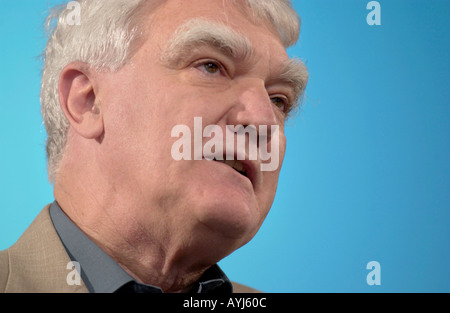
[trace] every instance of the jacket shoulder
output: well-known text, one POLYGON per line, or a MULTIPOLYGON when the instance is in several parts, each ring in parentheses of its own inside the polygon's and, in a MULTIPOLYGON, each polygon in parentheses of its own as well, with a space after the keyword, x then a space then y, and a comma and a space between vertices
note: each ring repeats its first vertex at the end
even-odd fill
POLYGON ((0 251, 0 292, 3 293, 5 292, 7 283, 8 282, 9 272, 9 255, 8 250, 2 250, 4 251, 0 251))
POLYGON ((84 284, 69 286, 66 279, 68 273, 67 269, 67 265, 70 259, 54 227, 49 214, 49 204, 39 214, 14 245, 7 250, 0 253, 0 291, 18 293, 32 293, 37 292, 41 293, 58 292, 88 292, 84 284))

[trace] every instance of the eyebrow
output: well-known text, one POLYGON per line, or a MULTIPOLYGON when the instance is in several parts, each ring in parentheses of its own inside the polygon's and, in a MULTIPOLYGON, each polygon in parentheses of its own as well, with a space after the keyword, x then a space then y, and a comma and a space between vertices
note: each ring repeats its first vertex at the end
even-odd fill
POLYGON ((253 53, 253 48, 248 38, 225 25, 202 19, 192 19, 178 27, 168 42, 161 56, 162 60, 166 63, 175 66, 192 50, 201 46, 209 46, 214 48, 226 55, 235 59, 245 59, 250 57, 253 53))
POLYGON ((306 88, 309 78, 308 70, 305 63, 298 59, 294 58, 286 61, 281 69, 281 73, 277 80, 284 84, 289 85, 293 89, 294 93, 294 100, 292 106, 292 108, 300 106, 300 102, 306 88))

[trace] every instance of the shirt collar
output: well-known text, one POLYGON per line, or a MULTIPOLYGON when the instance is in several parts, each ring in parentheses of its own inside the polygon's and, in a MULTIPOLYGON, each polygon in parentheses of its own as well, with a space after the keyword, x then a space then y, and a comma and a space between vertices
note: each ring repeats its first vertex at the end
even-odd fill
POLYGON ((61 209, 55 201, 50 207, 50 215, 56 230, 71 260, 79 263, 81 271, 81 278, 90 292, 95 293, 111 293, 124 284, 134 279, 127 273, 108 255, 101 249, 83 232, 73 223, 61 209))
MULTIPOLYGON (((57 232, 71 260, 80 263, 81 277, 90 293, 109 293, 114 292, 126 284, 136 281, 107 254, 99 247, 82 231, 72 222, 62 210, 55 200, 50 207, 50 216, 57 232)), ((214 265, 205 272, 194 287, 192 292, 203 293, 232 293, 232 285, 228 278, 218 266, 214 265)), ((163 292, 160 288, 152 286, 142 285, 154 292, 163 292)))

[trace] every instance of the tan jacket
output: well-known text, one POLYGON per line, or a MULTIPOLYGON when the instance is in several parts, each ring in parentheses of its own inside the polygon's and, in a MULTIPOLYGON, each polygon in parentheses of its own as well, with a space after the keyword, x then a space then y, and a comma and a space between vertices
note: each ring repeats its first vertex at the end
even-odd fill
MULTIPOLYGON (((17 293, 78 293, 89 292, 82 281, 80 285, 69 285, 67 282, 67 277, 71 270, 66 268, 70 260, 54 227, 49 214, 49 209, 50 205, 47 205, 40 213, 29 227, 14 245, 8 249, 0 252, 0 292, 17 293)), ((257 292, 257 291, 248 287, 233 282, 234 293, 257 292)))

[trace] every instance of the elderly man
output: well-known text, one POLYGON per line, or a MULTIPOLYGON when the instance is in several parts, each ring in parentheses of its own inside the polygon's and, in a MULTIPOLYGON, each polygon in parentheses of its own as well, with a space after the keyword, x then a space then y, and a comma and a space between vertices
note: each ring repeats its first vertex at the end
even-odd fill
POLYGON ((15 245, 0 253, 0 291, 11 292, 181 292, 204 293, 250 292, 250 288, 230 282, 216 263, 252 239, 262 224, 273 202, 286 145, 284 123, 290 112, 294 110, 306 86, 308 72, 301 62, 289 59, 285 49, 297 41, 299 33, 299 19, 288 0, 81 0, 77 3, 79 23, 74 23, 74 9, 63 5, 48 20, 57 19, 46 47, 41 96, 43 118, 48 134, 47 148, 49 177, 54 186, 55 201, 44 209, 15 245), (194 140, 179 146, 180 133, 175 130, 180 126, 193 131, 184 138, 194 140), (264 170, 263 164, 269 161, 261 156, 263 145, 277 164, 264 170), (258 157, 249 158, 251 144, 258 148, 258 157), (246 138, 244 148, 237 143, 239 136, 246 138), (215 137, 214 146, 206 139, 215 137))

